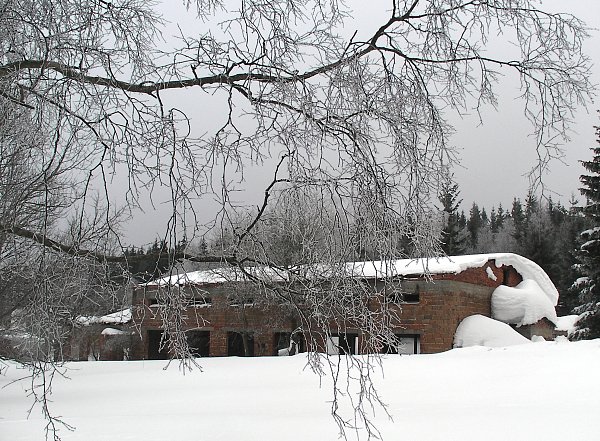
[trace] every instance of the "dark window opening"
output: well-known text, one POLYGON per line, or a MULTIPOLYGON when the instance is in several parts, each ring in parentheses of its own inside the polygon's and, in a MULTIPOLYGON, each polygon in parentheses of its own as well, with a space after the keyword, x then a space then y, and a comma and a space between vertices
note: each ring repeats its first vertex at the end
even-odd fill
POLYGON ((166 339, 163 340, 163 330, 147 330, 148 346, 148 359, 153 360, 165 360, 169 358, 168 349, 168 344, 166 339))
POLYGON ((242 296, 244 297, 230 298, 229 301, 230 306, 253 306, 254 302, 254 298, 249 296, 242 296))
POLYGON ((403 302, 406 303, 419 303, 420 299, 420 295, 418 291, 414 293, 403 293, 402 298, 403 302))
POLYGON ((358 353, 358 334, 353 334, 345 333, 343 334, 333 334, 328 338, 327 345, 327 352, 329 355, 344 354, 352 355, 358 353))
POLYGON ((242 333, 238 332, 228 332, 228 356, 254 356, 254 340, 252 335, 246 332, 242 333))
POLYGON ((510 274, 510 268, 505 266, 503 266, 502 269, 503 276, 502 285, 508 285, 510 274))
POLYGON ((388 294, 388 300, 393 303, 402 304, 415 304, 420 302, 420 294, 417 286, 416 292, 404 292, 396 291, 388 294))
POLYGON ((395 345, 384 345, 382 348, 381 353, 390 354, 416 354, 420 353, 419 335, 413 334, 396 334, 397 344, 395 345))
POLYGON ((187 299, 187 305, 190 306, 210 306, 212 303, 212 299, 209 297, 191 297, 187 299))
POLYGON ((300 333, 292 334, 288 332, 280 332, 274 334, 274 355, 294 355, 298 353, 305 352, 305 345, 304 336, 300 333))
POLYGON ((158 305, 158 299, 155 298, 152 298, 148 299, 148 301, 150 306, 157 305, 158 305))
POLYGON ((187 331, 186 334, 187 341, 191 355, 194 357, 208 357, 210 354, 210 331, 187 331))

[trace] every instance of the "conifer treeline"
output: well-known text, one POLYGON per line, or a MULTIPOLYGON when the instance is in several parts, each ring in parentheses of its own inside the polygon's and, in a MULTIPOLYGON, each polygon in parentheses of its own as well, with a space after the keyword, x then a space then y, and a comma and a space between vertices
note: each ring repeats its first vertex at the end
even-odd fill
MULTIPOLYGON (((144 246, 138 247, 132 246, 125 249, 123 254, 127 257, 135 257, 137 258, 128 260, 128 271, 140 281, 146 282, 157 278, 164 274, 169 269, 173 262, 170 261, 171 256, 185 250, 188 245, 187 241, 184 237, 176 243, 175 246, 169 246, 166 241, 155 239, 152 245, 145 247, 144 246)), ((202 250, 201 245, 198 249, 202 250)))
POLYGON ((563 206, 560 202, 554 202, 550 199, 540 199, 529 193, 523 202, 515 197, 509 210, 500 204, 489 211, 474 202, 467 214, 459 209, 460 202, 458 185, 454 184, 445 187, 439 198, 445 215, 444 227, 442 233, 442 248, 449 255, 481 253, 510 252, 521 255, 535 262, 543 268, 554 282, 561 294, 559 313, 568 314, 577 302, 575 296, 569 295, 569 289, 577 277, 573 267, 576 261, 579 234, 590 226, 590 221, 584 216, 576 200, 572 199, 568 207, 563 206))
MULTIPOLYGON (((578 277, 574 282, 570 291, 571 296, 576 300, 574 312, 579 315, 576 330, 570 338, 577 339, 600 338, 600 145, 591 149, 593 156, 592 160, 580 161, 588 173, 579 177, 582 184, 580 191, 588 203, 582 208, 582 213, 589 222, 588 228, 582 231, 579 237, 579 246, 575 255, 578 261, 574 268, 578 277)), ((600 127, 595 127, 598 145, 600 143, 600 127)))

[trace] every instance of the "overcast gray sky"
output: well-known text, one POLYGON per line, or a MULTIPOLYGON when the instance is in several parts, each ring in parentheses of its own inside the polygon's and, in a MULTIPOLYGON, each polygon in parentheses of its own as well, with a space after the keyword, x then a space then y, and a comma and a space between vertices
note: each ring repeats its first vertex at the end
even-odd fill
MULTIPOLYGON (((475 118, 454 121, 457 132, 453 139, 456 146, 460 148, 461 166, 454 169, 456 178, 460 186, 464 209, 468 210, 474 201, 489 208, 500 203, 508 209, 514 196, 525 197, 529 187, 528 173, 536 164, 537 157, 534 140, 528 136, 531 131, 515 98, 519 91, 506 86, 497 112, 491 110, 485 114, 484 126, 479 126, 479 121, 475 118)), ((563 162, 553 160, 548 174, 544 175, 545 194, 566 204, 573 193, 582 201, 578 191, 579 177, 585 170, 577 161, 591 159, 590 148, 597 144, 593 125, 600 125, 600 120, 596 112, 598 108, 597 101, 586 109, 581 109, 576 113, 571 140, 565 144, 563 162)), ((591 27, 600 28, 600 0, 543 0, 543 7, 551 11, 567 12, 583 19, 591 27)), ((595 29, 586 44, 586 52, 593 60, 592 83, 600 84, 600 33, 595 29)))
MULTIPOLYGON (((500 101, 498 111, 490 108, 484 110, 482 126, 474 113, 463 118, 452 117, 451 121, 457 130, 451 141, 458 148, 459 162, 453 170, 460 188, 463 207, 467 212, 474 201, 488 209, 501 203, 506 208, 510 208, 513 197, 524 198, 529 188, 528 172, 536 165, 537 157, 534 140, 529 136, 532 129, 523 116, 522 104, 517 99, 519 92, 515 83, 508 78, 497 88, 500 101)), ((595 145, 595 135, 593 126, 600 123, 596 113, 597 105, 592 103, 588 109, 580 109, 576 115, 571 140, 564 145, 564 158, 551 164, 549 173, 544 176, 545 194, 566 204, 573 193, 578 197, 579 175, 585 171, 577 161, 592 158, 589 148, 595 145)), ((148 205, 145 214, 136 216, 127 232, 131 243, 139 245, 153 240, 156 235, 163 234, 168 209, 161 209, 159 197, 156 211, 148 205), (145 228, 139 228, 142 218, 145 228)), ((589 26, 600 29, 600 0, 543 0, 543 9, 571 13, 585 20, 589 26)), ((194 115, 208 116, 223 104, 223 97, 204 94, 201 101, 191 97, 191 92, 183 90, 170 93, 168 100, 194 115)), ((354 26, 371 28, 381 22, 381 17, 386 17, 390 0, 375 0, 370 2, 358 2, 354 23, 349 22, 347 31, 354 26)), ((199 25, 187 13, 175 11, 173 1, 163 2, 161 7, 167 19, 180 25, 184 32, 199 25)), ((600 33, 595 29, 584 48, 597 64, 593 67, 592 78, 593 83, 600 83, 600 33)), ((249 170, 246 177, 254 180, 257 187, 254 197, 257 202, 262 196, 265 187, 258 188, 259 183, 267 182, 268 176, 261 176, 264 172, 260 170, 249 170)), ((206 203, 199 207, 199 213, 205 212, 207 219, 213 217, 216 206, 206 203)), ((171 25, 170 32, 176 32, 177 28, 171 25)), ((241 199, 247 196, 240 194, 241 199)))

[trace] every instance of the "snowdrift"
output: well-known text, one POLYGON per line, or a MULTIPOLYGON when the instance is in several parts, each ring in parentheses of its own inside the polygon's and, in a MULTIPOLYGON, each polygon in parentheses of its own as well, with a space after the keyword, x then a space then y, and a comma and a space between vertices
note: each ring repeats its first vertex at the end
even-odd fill
MULTIPOLYGON (((306 368, 306 355, 292 357, 216 358, 199 360, 204 370, 181 373, 174 362, 165 370, 165 361, 67 363, 67 377, 55 376, 50 410, 75 427, 75 431, 62 430, 59 434, 64 441, 103 441, 126 440, 162 441, 275 441, 338 440, 338 430, 330 415, 332 395, 331 374, 321 378, 306 368)), ((571 343, 542 342, 496 349, 477 347, 458 349, 436 355, 385 356, 382 361, 383 369, 375 368, 371 375, 394 420, 389 420, 381 408, 370 414, 386 441, 477 441, 536 440, 553 441, 598 439, 600 420, 597 416, 600 382, 596 381, 600 366, 600 340, 571 343)), ((26 392, 32 387, 25 370, 9 364, 0 376, 0 439, 23 441, 43 440, 45 423, 39 406, 27 415, 33 399, 26 392)), ((339 379, 342 390, 356 391, 342 358, 339 379)), ((340 410, 346 419, 354 421, 347 395, 341 396, 340 410)), ((348 431, 348 439, 355 440, 355 432, 348 431)))
POLYGON ((474 346, 497 347, 503 347, 515 345, 531 343, 531 341, 520 334, 507 324, 482 315, 474 315, 465 318, 459 325, 456 331, 454 339, 454 347, 458 348, 474 346))

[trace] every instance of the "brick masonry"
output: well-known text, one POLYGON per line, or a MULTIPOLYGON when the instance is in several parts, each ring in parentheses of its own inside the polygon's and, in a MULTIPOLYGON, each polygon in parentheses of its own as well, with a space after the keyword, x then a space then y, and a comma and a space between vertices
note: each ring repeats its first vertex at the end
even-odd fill
MULTIPOLYGON (((434 353, 451 349, 456 328, 465 317, 475 314, 491 316, 491 294, 496 287, 502 284, 514 286, 521 282, 521 277, 514 268, 504 266, 498 269, 491 260, 485 267, 468 269, 458 274, 441 274, 428 277, 416 276, 404 278, 399 282, 403 292, 418 293, 419 299, 417 303, 406 303, 394 306, 400 317, 400 324, 393 329, 396 334, 419 335, 421 353, 434 353), (491 278, 488 273, 491 269, 496 279, 491 278)), ((228 293, 242 291, 241 284, 227 283, 193 287, 205 295, 210 302, 186 308, 182 325, 183 330, 210 331, 209 356, 224 356, 228 354, 228 336, 230 332, 250 332, 254 337, 254 356, 274 355, 276 351, 276 333, 289 333, 298 326, 298 321, 291 312, 282 306, 256 307, 251 303, 234 305, 228 299, 228 293)), ((130 354, 132 359, 146 359, 149 353, 148 331, 163 329, 162 313, 167 310, 156 305, 156 288, 138 288, 134 294, 134 321, 137 331, 130 354)), ((376 308, 380 305, 375 295, 369 307, 376 308)), ((363 346, 360 333, 357 329, 359 348, 363 346)), ((182 288, 181 296, 185 295, 190 288, 182 288)), ((322 342, 317 349, 322 350, 326 346, 322 342)))

